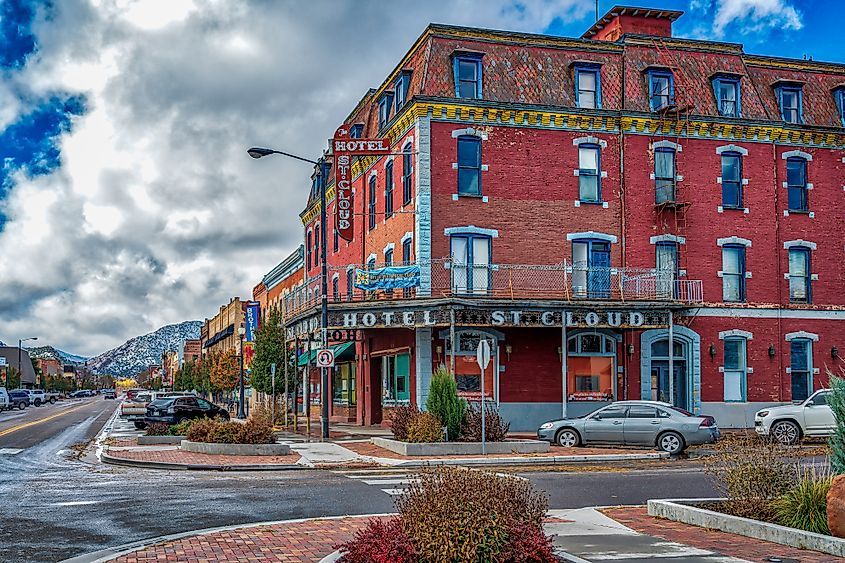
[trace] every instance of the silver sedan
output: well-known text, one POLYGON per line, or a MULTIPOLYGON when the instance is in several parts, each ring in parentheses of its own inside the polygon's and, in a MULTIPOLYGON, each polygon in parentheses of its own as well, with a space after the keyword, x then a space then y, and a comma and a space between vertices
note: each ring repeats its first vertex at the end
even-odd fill
POLYGON ((683 452, 688 446, 716 442, 721 436, 714 418, 706 415, 698 416, 664 402, 648 401, 618 401, 579 418, 569 418, 547 422, 541 425, 538 431, 538 438, 566 447, 597 444, 610 444, 653 447, 674 455, 683 452))

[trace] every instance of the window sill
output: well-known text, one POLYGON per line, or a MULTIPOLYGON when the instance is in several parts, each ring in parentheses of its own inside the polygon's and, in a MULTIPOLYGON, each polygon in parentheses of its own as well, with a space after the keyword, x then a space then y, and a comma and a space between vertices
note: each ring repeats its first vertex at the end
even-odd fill
POLYGON ((591 201, 577 200, 573 203, 575 207, 580 207, 581 205, 594 206, 600 206, 605 209, 608 208, 608 202, 596 201, 591 201))
POLYGON ((489 202, 489 197, 485 195, 477 194, 461 194, 457 193, 452 195, 452 200, 457 201, 463 198, 476 199, 480 200, 484 203, 489 202))

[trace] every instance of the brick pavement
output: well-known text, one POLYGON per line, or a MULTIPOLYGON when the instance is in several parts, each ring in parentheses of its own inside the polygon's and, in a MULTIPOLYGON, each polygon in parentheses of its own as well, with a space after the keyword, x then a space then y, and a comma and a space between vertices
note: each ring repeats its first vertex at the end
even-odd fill
POLYGON ((834 556, 813 551, 804 550, 734 534, 686 524, 665 519, 649 516, 645 507, 625 507, 621 508, 603 509, 603 513, 637 532, 698 548, 715 552, 723 555, 736 557, 752 561, 763 561, 772 556, 796 559, 803 563, 828 563, 840 559, 834 556))
POLYGON ((352 518, 327 519, 235 529, 194 536, 150 546, 112 560, 116 563, 182 562, 186 563, 217 562, 257 562, 310 563, 318 561, 335 550, 334 546, 352 538, 356 531, 364 527, 369 518, 352 518))
POLYGON ((280 465, 293 465, 297 463, 301 456, 294 452, 285 456, 248 456, 226 455, 215 455, 181 451, 175 448, 162 450, 120 449, 109 448, 108 453, 112 457, 131 460, 166 463, 198 465, 263 465, 267 464, 280 465))

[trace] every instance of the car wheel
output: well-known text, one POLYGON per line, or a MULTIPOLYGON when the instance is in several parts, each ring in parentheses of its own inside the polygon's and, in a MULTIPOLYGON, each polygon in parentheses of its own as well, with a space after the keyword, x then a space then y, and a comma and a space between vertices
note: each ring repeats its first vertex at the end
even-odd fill
POLYGON ((564 428, 557 433, 556 438, 557 444, 563 447, 578 447, 581 443, 581 438, 577 431, 568 428, 564 428))
POLYGON ((27 407, 26 406, 25 402, 19 402, 17 406, 19 410, 23 410, 27 407))
POLYGON ((146 424, 145 422, 135 421, 134 424, 135 428, 139 430, 143 430, 146 428, 146 424))
POLYGON ((42 404, 40 399, 35 399, 34 404, 37 407, 41 406, 41 404, 42 404))
POLYGON ((682 453, 686 447, 683 437, 679 434, 675 432, 667 432, 659 436, 657 443, 658 449, 668 453, 671 455, 676 455, 682 453))
POLYGON ((800 429, 797 424, 791 421, 779 421, 774 424, 771 429, 771 433, 778 442, 783 445, 794 445, 799 443, 801 436, 800 429))
POLYGON ((51 404, 55 404, 57 401, 58 400, 54 397, 51 397, 49 401, 51 404))

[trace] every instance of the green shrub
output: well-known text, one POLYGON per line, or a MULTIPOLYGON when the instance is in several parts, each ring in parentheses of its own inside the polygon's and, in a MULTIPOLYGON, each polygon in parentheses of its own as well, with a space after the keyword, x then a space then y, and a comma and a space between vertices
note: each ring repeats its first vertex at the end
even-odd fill
MULTIPOLYGON (((829 440, 831 451, 830 465, 834 475, 845 474, 845 379, 834 375, 829 371, 827 372, 830 377, 830 386, 831 392, 828 396, 827 402, 833 412, 836 422, 834 433, 829 440)), ((840 369, 840 375, 845 376, 844 370, 840 369)))
POLYGON ((231 444, 240 443, 241 427, 241 423, 229 422, 217 422, 215 428, 210 437, 210 442, 222 444, 231 444))
POLYGON ((211 442, 218 423, 216 421, 206 418, 202 418, 194 421, 188 430, 187 439, 194 442, 211 442))
MULTIPOLYGON (((518 540, 516 536, 530 529, 542 535, 542 521, 547 509, 547 497, 535 490, 529 482, 511 476, 499 476, 494 473, 446 467, 439 467, 422 473, 419 480, 412 483, 406 494, 398 499, 397 508, 406 534, 410 538, 422 561, 430 562, 477 561, 504 563, 509 544, 518 540)), ((554 561, 549 548, 543 557, 534 561, 554 561)))
MULTIPOLYGON (((485 405, 485 428, 484 432, 486 441, 495 441, 493 442, 505 441, 509 430, 510 424, 501 417, 497 408, 493 405, 485 405)), ((476 406, 471 406, 467 409, 461 429, 460 441, 480 442, 482 434, 481 405, 476 406)))
POLYGON ((409 426, 413 418, 417 416, 420 412, 415 406, 407 405, 402 405, 393 408, 390 417, 391 429, 394 439, 402 441, 407 441, 409 426))
POLYGON ((443 368, 439 368, 433 375, 426 404, 427 410, 439 418, 443 426, 448 427, 448 440, 453 441, 458 439, 467 407, 466 401, 457 395, 457 387, 454 377, 443 368))
POLYGON ((764 442, 749 436, 735 440, 719 454, 705 458, 705 470, 714 482, 715 486, 727 498, 727 502, 720 507, 722 511, 733 515, 771 522, 776 520, 773 501, 791 489, 796 482, 797 475, 795 466, 784 459, 784 447, 774 442, 764 442))
POLYGON ((194 420, 186 420, 174 425, 170 425, 168 429, 168 434, 175 436, 187 436, 189 430, 194 420))
POLYGON ((247 444, 264 444, 275 443, 275 437, 269 415, 265 416, 256 414, 249 417, 244 424, 231 423, 240 426, 238 437, 238 443, 247 444))
POLYGON ((777 524, 810 532, 830 535, 827 519, 827 496, 832 483, 832 475, 819 475, 814 472, 810 472, 802 477, 796 486, 775 500, 773 503, 777 524))
POLYGON ((443 442, 443 432, 441 422, 439 418, 431 413, 426 412, 416 414, 411 420, 408 429, 406 441, 414 443, 422 443, 443 442))
POLYGON ((169 427, 167 424, 159 422, 149 424, 146 428, 146 436, 164 436, 169 435, 169 427))

